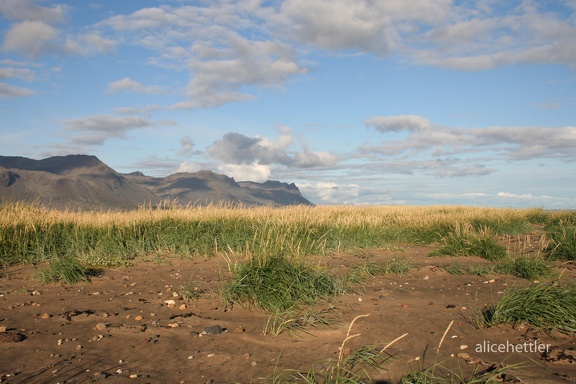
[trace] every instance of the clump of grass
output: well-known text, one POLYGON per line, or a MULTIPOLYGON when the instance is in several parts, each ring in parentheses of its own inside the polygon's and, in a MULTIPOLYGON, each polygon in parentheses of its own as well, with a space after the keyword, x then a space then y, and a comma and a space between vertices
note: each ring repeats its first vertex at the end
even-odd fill
POLYGON ((272 334, 276 336, 283 332, 288 332, 292 337, 296 337, 302 333, 311 334, 306 327, 321 328, 329 329, 340 321, 340 317, 335 312, 335 308, 331 307, 325 310, 316 311, 310 310, 305 310, 289 311, 285 313, 276 313, 270 316, 263 330, 264 335, 272 334))
POLYGON ((440 238, 444 245, 437 250, 431 253, 430 256, 441 256, 445 255, 454 256, 478 256, 491 261, 495 261, 501 259, 506 256, 506 249, 496 241, 494 231, 489 227, 484 227, 478 230, 472 224, 456 224, 451 232, 440 238))
POLYGON ((90 271, 81 264, 76 258, 70 257, 54 257, 49 262, 49 268, 44 270, 39 271, 37 276, 39 280, 45 283, 57 282, 61 282, 65 284, 75 284, 81 282, 90 282, 90 271))
POLYGON ((197 282, 191 281, 183 285, 181 285, 178 291, 179 295, 185 300, 197 300, 201 298, 204 294, 205 290, 198 286, 197 282))
POLYGON ((400 379, 399 384, 493 384, 507 382, 507 380, 512 380, 509 382, 518 382, 510 376, 508 372, 515 368, 522 368, 519 364, 513 366, 497 365, 492 365, 484 370, 478 370, 478 365, 474 367, 473 371, 467 375, 461 372, 456 372, 443 366, 444 365, 438 362, 428 368, 424 369, 408 374, 400 379))
POLYGON ((341 280, 322 271, 316 270, 305 264, 280 256, 274 256, 263 258, 253 258, 238 267, 235 278, 226 285, 224 292, 224 300, 228 303, 236 303, 249 307, 257 307, 266 312, 277 313, 285 313, 303 305, 312 305, 321 299, 329 299, 344 292, 341 280))
POLYGON ((390 346, 407 335, 407 333, 395 339, 383 348, 372 345, 364 345, 353 351, 348 349, 350 353, 346 354, 347 349, 346 345, 352 339, 362 335, 359 333, 355 334, 351 334, 352 326, 359 319, 370 315, 360 315, 353 319, 349 326, 347 334, 340 347, 338 357, 335 361, 328 361, 307 371, 297 371, 290 374, 287 380, 279 379, 274 382, 281 383, 327 384, 367 384, 373 382, 368 373, 368 369, 381 370, 384 364, 388 362, 393 356, 387 351, 390 346))
POLYGON ((576 337, 576 287, 572 286, 564 288, 556 284, 547 284, 539 283, 526 288, 512 288, 507 290, 496 303, 482 310, 482 317, 476 322, 480 326, 491 326, 499 324, 511 324, 528 323, 541 328, 548 332, 558 331, 576 337))
POLYGON ((469 264, 464 266, 460 264, 452 264, 443 268, 450 274, 455 275, 466 275, 485 276, 494 272, 494 265, 469 264))
POLYGON ((544 248, 544 251, 550 259, 557 260, 576 260, 576 225, 575 220, 561 220, 556 224, 549 225, 546 229, 547 234, 546 235, 549 241, 544 248))
POLYGON ((540 256, 533 256, 525 255, 523 256, 509 256, 501 260, 494 266, 494 270, 498 273, 509 274, 522 278, 532 280, 551 276, 553 273, 552 269, 546 260, 540 256))

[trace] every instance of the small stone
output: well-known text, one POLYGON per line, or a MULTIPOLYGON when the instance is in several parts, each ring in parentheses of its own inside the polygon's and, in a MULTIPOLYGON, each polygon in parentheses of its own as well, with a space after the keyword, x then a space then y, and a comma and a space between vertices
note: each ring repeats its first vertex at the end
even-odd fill
POLYGON ((406 304, 402 304, 401 307, 403 308, 407 308, 410 306, 406 304))
POLYGON ((256 366, 258 363, 256 361, 252 361, 251 364, 251 366, 256 366))
POLYGON ((0 326, 0 333, 6 332, 7 331, 7 327, 5 326, 0 326))
POLYGON ((244 332, 246 330, 243 327, 239 326, 234 329, 234 333, 239 334, 244 332))
POLYGON ((468 345, 460 345, 460 349, 463 350, 468 348, 468 345))
POLYGON ((140 321, 144 318, 143 317, 139 315, 135 317, 135 318, 136 321, 140 321))
POLYGON ((136 374, 132 374, 128 377, 132 379, 138 378, 138 375, 136 374))
POLYGON ((215 335, 219 335, 220 334, 224 331, 222 327, 219 325, 213 325, 215 326, 206 327, 205 330, 207 334, 215 335))
POLYGON ((212 354, 208 354, 207 357, 210 357, 208 358, 213 357, 217 355, 214 353, 210 353, 212 354))
POLYGON ((95 373, 91 376, 96 380, 105 379, 109 376, 106 373, 102 372, 98 372, 96 373, 95 373))
POLYGON ((167 325, 171 328, 174 328, 179 327, 179 324, 177 323, 171 323, 167 325))
POLYGON ((181 304, 179 307, 180 310, 185 310, 186 308, 186 304, 181 304))
POLYGON ((464 359, 469 359, 470 357, 471 356, 467 353, 461 352, 463 353, 459 353, 458 352, 457 357, 464 359))
POLYGON ((40 316, 42 319, 47 319, 51 317, 51 315, 47 313, 45 313, 40 316))
POLYGON ((176 303, 175 300, 171 299, 167 300, 165 302, 169 308, 173 308, 174 307, 176 303))
POLYGON ((103 330, 107 328, 109 326, 105 323, 101 322, 99 324, 98 322, 94 328, 96 330, 103 330))

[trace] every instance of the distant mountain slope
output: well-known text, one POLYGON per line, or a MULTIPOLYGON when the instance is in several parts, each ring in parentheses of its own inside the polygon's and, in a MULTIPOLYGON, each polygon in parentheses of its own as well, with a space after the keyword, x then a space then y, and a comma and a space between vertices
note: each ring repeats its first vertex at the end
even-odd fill
POLYGON ((301 194, 295 185, 270 180, 264 183, 246 182, 237 182, 232 178, 209 171, 201 171, 194 173, 179 173, 163 178, 150 177, 138 172, 127 174, 119 174, 94 156, 82 155, 69 155, 37 160, 21 157, 0 156, 0 200, 34 202, 61 209, 132 209, 147 203, 156 204, 163 200, 175 201, 183 205, 192 204, 203 205, 220 202, 249 205, 272 205, 276 206, 298 204, 312 205, 301 194))
POLYGON ((178 203, 184 205, 190 204, 201 205, 223 202, 236 204, 240 203, 248 206, 257 205, 273 205, 278 206, 299 204, 306 205, 312 205, 312 203, 303 197, 297 187, 293 184, 287 184, 276 181, 268 181, 262 184, 253 182, 237 182, 232 178, 209 171, 204 170, 194 173, 177 173, 164 178, 147 177, 139 173, 124 175, 129 179, 136 183, 146 186, 161 199, 177 199, 178 203))
POLYGON ((146 188, 130 181, 109 167, 94 156, 77 155, 53 157, 41 160, 36 160, 20 157, 10 157, 0 156, 0 198, 6 201, 14 200, 40 203, 44 205, 61 209, 65 208, 76 209, 131 209, 146 202, 156 203, 159 198, 146 188))

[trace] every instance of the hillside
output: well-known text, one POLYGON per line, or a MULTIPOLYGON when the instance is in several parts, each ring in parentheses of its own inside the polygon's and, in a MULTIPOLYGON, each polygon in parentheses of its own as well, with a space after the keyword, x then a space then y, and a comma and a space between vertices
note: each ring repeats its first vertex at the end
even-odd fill
POLYGON ((194 173, 178 173, 162 178, 146 176, 140 172, 125 174, 118 173, 94 156, 82 155, 54 156, 39 161, 23 157, 0 156, 0 198, 4 201, 21 201, 40 204, 60 209, 133 209, 143 204, 156 204, 164 200, 176 201, 180 204, 206 205, 212 203, 225 203, 251 205, 271 205, 278 206, 298 204, 311 205, 301 194, 295 185, 270 180, 264 183, 246 182, 236 182, 233 178, 208 171, 201 171, 194 173))

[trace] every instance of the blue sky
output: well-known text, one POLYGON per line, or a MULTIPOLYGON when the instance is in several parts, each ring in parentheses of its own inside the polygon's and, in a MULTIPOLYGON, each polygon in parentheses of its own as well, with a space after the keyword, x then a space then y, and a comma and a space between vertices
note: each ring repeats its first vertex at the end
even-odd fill
POLYGON ((71 154, 94 154, 119 172, 141 171, 152 176, 207 169, 242 180, 295 182, 307 198, 318 204, 464 205, 576 209, 576 0, 511 1, 395 0, 262 0, 82 1, 0 0, 0 154, 35 158, 71 154))

